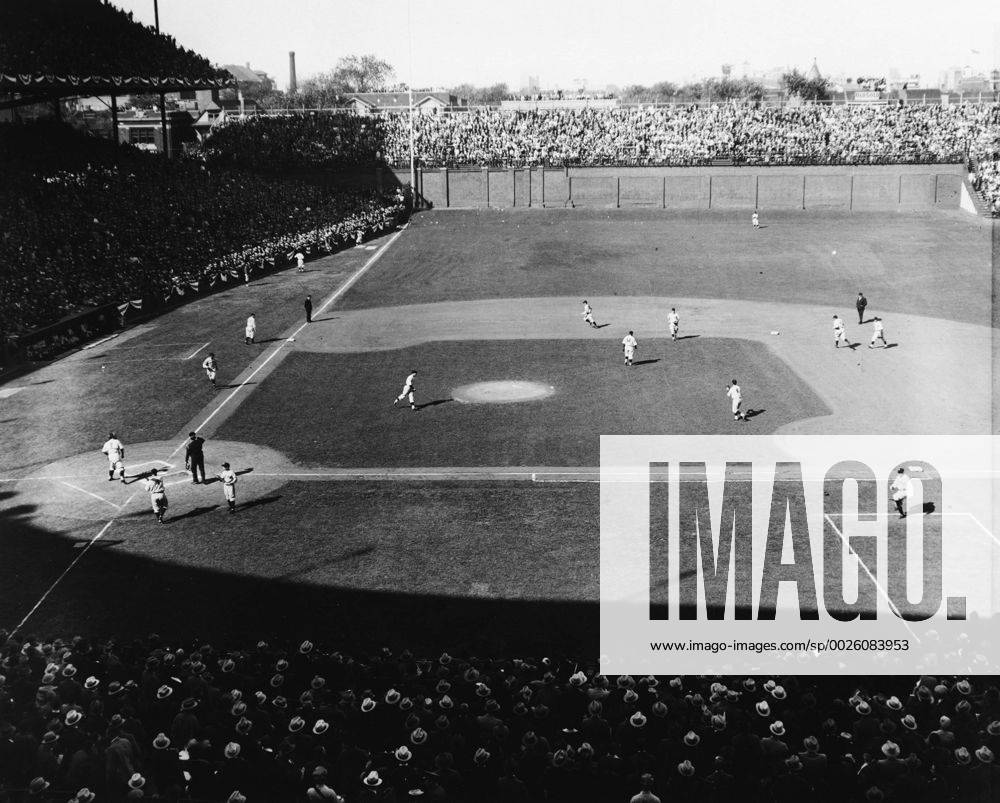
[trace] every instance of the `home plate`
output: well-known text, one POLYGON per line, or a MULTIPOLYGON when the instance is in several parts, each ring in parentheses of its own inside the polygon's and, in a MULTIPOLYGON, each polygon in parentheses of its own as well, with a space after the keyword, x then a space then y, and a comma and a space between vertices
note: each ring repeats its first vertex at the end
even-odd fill
POLYGON ((499 380, 471 384, 462 386, 455 389, 452 394, 452 398, 456 401, 464 403, 510 403, 535 400, 545 398, 555 393, 555 387, 543 383, 519 380, 499 380))

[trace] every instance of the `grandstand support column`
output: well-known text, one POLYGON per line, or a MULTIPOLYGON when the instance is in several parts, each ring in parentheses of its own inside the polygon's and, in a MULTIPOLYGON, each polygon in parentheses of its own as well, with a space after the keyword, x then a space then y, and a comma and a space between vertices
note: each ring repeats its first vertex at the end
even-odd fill
POLYGON ((533 169, 530 165, 526 168, 527 178, 527 191, 528 201, 527 206, 530 208, 532 205, 532 179, 533 169))
POLYGON ((112 124, 114 143, 117 147, 120 143, 119 134, 119 123, 117 105, 117 96, 113 94, 110 97, 110 103, 112 118, 112 124))
POLYGON ((444 186, 445 208, 450 208, 450 185, 449 170, 446 166, 442 171, 444 181, 443 182, 444 186))
POLYGON ((489 170, 487 165, 482 168, 483 194, 484 204, 488 209, 490 206, 489 170))
POLYGON ((621 181, 620 177, 616 177, 616 208, 621 208, 621 181))
POLYGON ((165 93, 161 92, 159 98, 161 130, 161 134, 164 154, 167 158, 171 158, 171 151, 167 127, 167 122, 165 106, 165 93))

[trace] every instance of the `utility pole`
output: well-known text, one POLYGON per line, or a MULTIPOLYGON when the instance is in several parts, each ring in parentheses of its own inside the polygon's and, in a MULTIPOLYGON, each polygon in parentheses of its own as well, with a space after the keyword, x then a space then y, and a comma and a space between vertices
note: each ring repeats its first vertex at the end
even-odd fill
MULTIPOLYGON (((159 94, 160 106, 161 130, 161 136, 164 155, 169 158, 171 154, 170 144, 168 136, 165 106, 165 93, 161 90, 159 94)), ((155 30, 158 35, 160 31, 158 8, 158 0, 153 0, 154 8, 155 30)))

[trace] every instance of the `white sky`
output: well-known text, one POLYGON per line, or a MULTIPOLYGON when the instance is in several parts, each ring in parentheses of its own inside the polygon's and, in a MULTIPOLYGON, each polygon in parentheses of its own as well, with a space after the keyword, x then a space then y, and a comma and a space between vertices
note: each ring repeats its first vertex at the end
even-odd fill
MULTIPOLYGON (((815 57, 823 74, 886 75, 892 66, 903 74, 920 73, 926 83, 936 83, 943 69, 968 65, 978 71, 1000 64, 1000 0, 844 0, 820 2, 813 0, 617 0, 294 0, 159 0, 161 29, 216 63, 246 63, 268 72, 284 88, 288 80, 288 51, 295 50, 298 80, 332 68, 340 56, 373 52, 393 64, 399 81, 409 78, 407 9, 412 1, 413 85, 446 87, 465 82, 481 85, 504 81, 517 90, 529 75, 538 75, 543 88, 574 88, 580 78, 591 88, 720 75, 722 63, 732 63, 738 76, 747 61, 751 73, 794 65, 806 71, 815 57)), ((144 22, 153 23, 153 0, 112 0, 144 22)))

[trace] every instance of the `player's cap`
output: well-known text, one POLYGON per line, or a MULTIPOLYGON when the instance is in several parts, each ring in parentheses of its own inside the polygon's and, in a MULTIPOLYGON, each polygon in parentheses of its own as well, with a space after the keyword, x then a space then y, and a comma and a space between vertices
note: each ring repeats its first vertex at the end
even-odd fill
POLYGON ((633 335, 634 334, 632 330, 629 330, 629 335, 633 335))
POLYGON ((735 378, 731 380, 731 382, 734 386, 735 385, 737 384, 737 380, 735 378))
POLYGON ((901 467, 897 469, 897 473, 902 474, 904 473, 904 468, 901 467))
POLYGON ((189 437, 196 437, 196 433, 195 431, 191 431, 190 433, 189 431, 189 437))
POLYGON ((115 432, 112 431, 108 433, 110 438, 114 438, 116 437, 115 432))
POLYGON ((228 469, 230 468, 230 464, 227 462, 222 463, 222 465, 223 468, 228 469))

